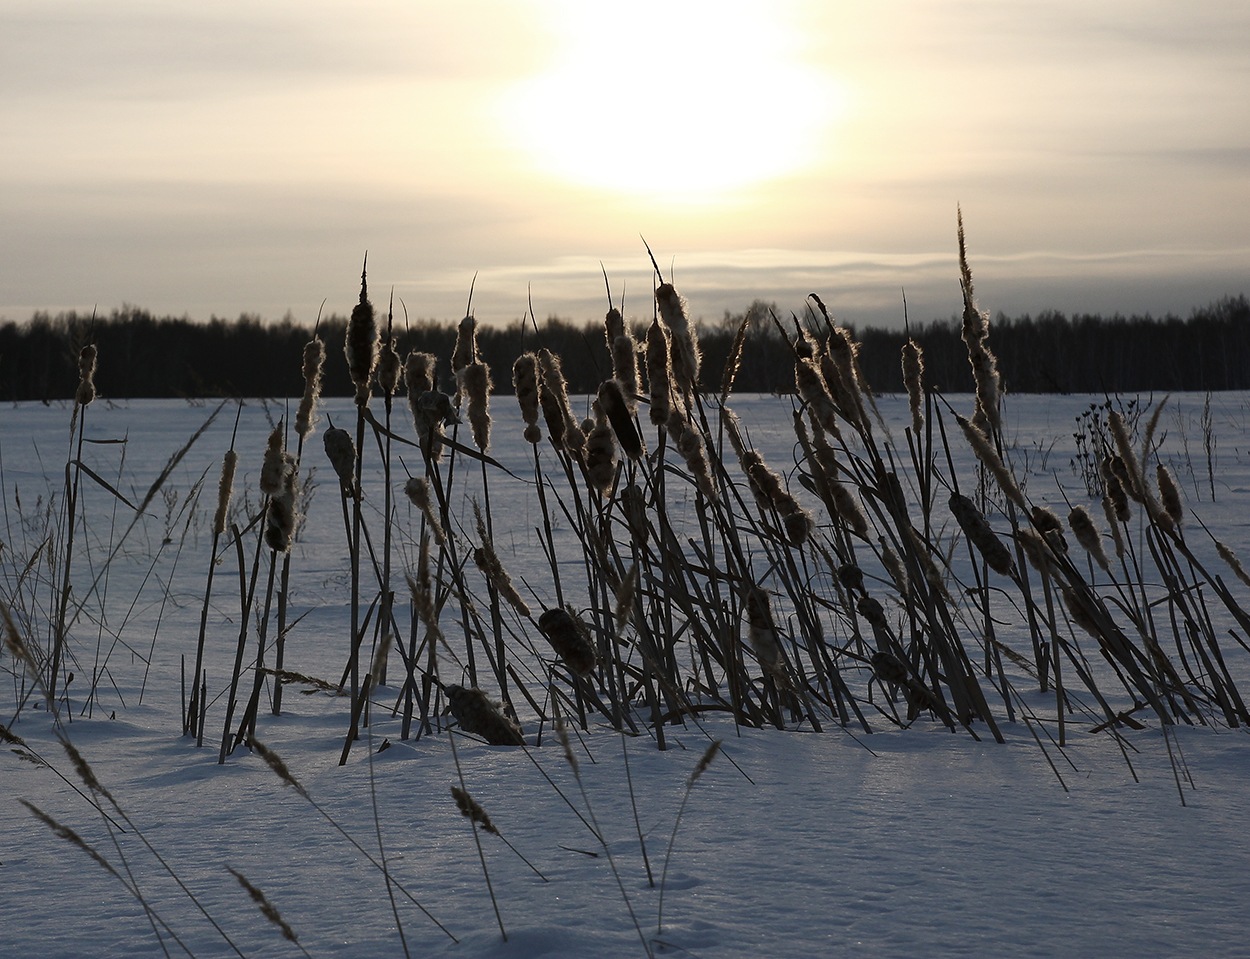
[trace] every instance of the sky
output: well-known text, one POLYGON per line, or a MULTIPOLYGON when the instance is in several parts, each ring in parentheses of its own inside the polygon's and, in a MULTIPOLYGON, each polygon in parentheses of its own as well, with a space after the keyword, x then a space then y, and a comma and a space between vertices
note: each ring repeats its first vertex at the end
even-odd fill
POLYGON ((23 320, 37 310, 143 308, 160 315, 315 319, 319 309, 345 315, 354 303, 366 250, 372 299, 412 318, 459 319, 470 300, 479 322, 513 322, 528 312, 588 321, 624 299, 626 315, 649 319, 654 275, 646 247, 698 316, 712 323, 760 298, 790 312, 816 291, 839 320, 859 325, 902 325, 958 313, 956 214, 962 208, 979 303, 991 313, 1180 313, 1250 289, 1250 6, 1239 0, 1013 0, 758 0, 592 2, 588 0, 218 0, 211 4, 158 0, 0 0, 0 319, 23 320))

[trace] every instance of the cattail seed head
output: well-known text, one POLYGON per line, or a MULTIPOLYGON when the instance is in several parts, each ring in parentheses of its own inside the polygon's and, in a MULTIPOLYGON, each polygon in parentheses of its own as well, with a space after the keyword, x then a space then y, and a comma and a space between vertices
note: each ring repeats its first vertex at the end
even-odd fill
POLYGON ((629 403, 621 383, 615 379, 608 379, 601 384, 598 394, 598 402, 626 456, 636 461, 643 456, 644 450, 642 438, 635 425, 629 403))
POLYGON ((214 535, 222 535, 225 530, 233 492, 233 484, 239 458, 238 454, 234 449, 230 449, 224 454, 222 472, 219 484, 218 501, 212 527, 214 535))
POLYGON ((352 382, 356 388, 356 402, 360 405, 367 404, 370 395, 371 383, 378 356, 378 332, 374 308, 367 296, 367 286, 363 273, 359 302, 353 309, 347 325, 344 349, 352 382))
POLYGON ((607 345, 610 350, 614 347, 616 340, 626 334, 626 329, 623 317, 619 309, 612 307, 605 316, 605 336, 607 345))
POLYGON ((450 788, 455 802, 462 815, 489 833, 499 836, 499 832, 492 822, 484 809, 467 791, 453 785, 450 788))
POLYGON ((1215 540, 1216 549, 1219 556, 1229 567, 1243 584, 1250 586, 1250 576, 1235 553, 1225 544, 1219 540, 1215 540))
POLYGON ((284 451, 283 456, 287 468, 283 472, 282 486, 278 491, 270 496, 266 518, 265 538, 268 546, 277 552, 285 553, 290 550, 298 523, 298 509, 296 501, 297 473, 294 457, 284 451))
POLYGON ((1078 542, 1101 568, 1109 570, 1109 562, 1098 530, 1088 510, 1083 505, 1077 505, 1070 512, 1068 518, 1069 525, 1078 542))
POLYGON ((391 336, 382 343, 377 361, 377 377, 379 386, 383 394, 388 397, 393 396, 398 389, 402 366, 398 350, 398 342, 396 338, 391 336))
POLYGON ((280 422, 270 433, 260 475, 259 483, 261 492, 269 496, 280 494, 291 465, 285 454, 284 435, 283 427, 280 422))
POLYGON ((586 448, 586 457, 587 477, 592 488, 601 494, 606 494, 611 488, 615 479, 617 459, 616 452, 616 444, 612 428, 606 416, 602 414, 600 401, 596 400, 594 405, 598 416, 587 437, 586 448))
POLYGON ((340 481, 342 490, 350 497, 356 497, 355 472, 356 451, 353 440, 347 430, 335 427, 325 430, 323 438, 326 453, 340 481))
POLYGON ((459 323, 451 361, 453 375, 459 374, 461 370, 477 361, 478 355, 476 339, 476 321, 474 315, 467 315, 459 323))
POLYGON ((918 439, 922 431, 923 423, 923 376, 924 370, 923 349, 910 337, 902 349, 901 363, 904 383, 909 400, 913 433, 918 439))
POLYGON ((985 560, 988 566, 1003 576, 1010 575, 1014 570, 1014 565, 1010 553, 994 533, 988 522, 972 501, 958 493, 952 493, 949 500, 949 506, 953 515, 965 534, 985 560))
POLYGON ((489 410, 489 399, 493 386, 488 366, 481 362, 474 362, 462 368, 457 375, 457 380, 466 402, 467 414, 475 444, 484 452, 489 449, 490 441, 491 416, 489 410))
POLYGON ((745 610, 748 624, 747 639, 761 666, 770 672, 780 672, 782 665, 782 652, 778 637, 768 592, 759 586, 753 585, 747 591, 745 610))
POLYGON ((581 620, 566 609, 554 608, 546 610, 539 618, 538 623, 540 629, 552 648, 573 674, 587 677, 594 669, 597 657, 588 629, 581 620))
POLYGON ((504 714, 500 706, 489 699, 483 691, 477 688, 467 688, 457 685, 450 685, 445 689, 452 714, 465 732, 480 736, 492 745, 522 746, 524 742, 520 729, 513 721, 504 714))
POLYGON ((974 424, 957 413, 956 419, 978 458, 994 477, 1005 495, 1024 511, 1028 512, 1028 505, 1023 494, 1012 475, 985 433, 974 424))
POLYGON ((514 390, 525 424, 524 439, 532 444, 537 444, 542 436, 538 424, 540 408, 540 393, 537 356, 530 351, 518 357, 513 366, 513 380, 514 390))
POLYGON ((415 507, 419 510, 436 541, 441 545, 445 544, 446 538, 437 515, 434 510, 428 481, 421 477, 410 477, 406 482, 404 489, 405 494, 415 507))
POLYGON ((429 459, 437 461, 441 458, 444 445, 442 440, 445 435, 445 426, 461 422, 453 406, 451 397, 437 390, 430 390, 421 394, 411 406, 414 422, 414 428, 422 451, 429 459))
POLYGON ((657 319, 652 322, 647 332, 645 357, 646 361, 650 408, 649 416, 652 424, 658 426, 666 426, 671 414, 671 365, 669 335, 666 329, 657 319))
POLYGON ((663 283, 656 290, 655 295, 660 317, 671 333, 671 359, 672 377, 675 385, 682 395, 688 398, 697 390, 701 357, 697 340, 688 320, 686 303, 671 284, 663 283))
POLYGON ((566 449, 579 453, 584 445, 585 436, 572 414, 569 401, 567 384, 563 374, 560 358, 544 347, 538 353, 540 384, 540 404, 547 423, 551 442, 559 449, 566 449))
POLYGON ((1171 471, 1161 463, 1157 463, 1156 468, 1157 481, 1164 514, 1177 526, 1181 525, 1184 513, 1179 487, 1171 471))
POLYGON ((80 350, 78 359, 79 373, 80 378, 75 397, 76 406, 84 407, 90 404, 96 398, 96 390, 94 382, 94 375, 96 370, 98 353, 97 348, 94 344, 87 344, 80 350))
POLYGON ((612 346, 613 375, 620 385, 626 405, 631 415, 637 411, 637 398, 641 390, 638 366, 638 344, 630 334, 626 333, 614 339, 612 346))
POLYGON ((426 352, 420 352, 413 350, 408 355, 405 365, 405 380, 410 404, 414 404, 423 393, 436 389, 436 358, 433 354, 426 352))
POLYGON ((796 387, 800 396, 807 405, 811 416, 821 429, 835 437, 840 436, 837 420, 837 410, 826 384, 825 379, 820 373, 817 362, 811 358, 801 358, 796 362, 795 371, 796 387))
POLYGON ((302 361, 302 372, 305 384, 304 393, 297 411, 295 422, 297 435, 305 439, 310 435, 316 423, 316 412, 321 393, 325 350, 324 342, 319 337, 315 337, 304 346, 302 361))

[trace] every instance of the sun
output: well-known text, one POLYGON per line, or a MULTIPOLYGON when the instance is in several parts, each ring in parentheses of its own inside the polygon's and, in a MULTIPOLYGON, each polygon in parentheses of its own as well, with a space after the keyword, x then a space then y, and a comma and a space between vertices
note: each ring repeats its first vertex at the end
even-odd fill
POLYGON ((784 17, 785 5, 774 2, 693 2, 689 0, 640 0, 609 4, 556 1, 544 8, 552 12, 559 42, 549 68, 512 86, 499 103, 501 125, 525 163, 544 176, 570 183, 631 196, 707 201, 817 163, 846 99, 831 73, 804 61, 804 43, 796 25, 784 17))

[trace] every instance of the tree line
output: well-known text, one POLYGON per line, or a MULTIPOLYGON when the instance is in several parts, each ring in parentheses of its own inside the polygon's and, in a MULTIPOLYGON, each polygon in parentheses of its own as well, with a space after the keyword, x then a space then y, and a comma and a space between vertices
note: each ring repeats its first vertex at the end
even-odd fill
MULTIPOLYGON (((301 352, 314 330, 287 319, 272 324, 252 315, 198 322, 127 307, 103 316, 39 312, 26 322, 0 322, 0 401, 57 400, 73 397, 78 381, 77 352, 89 342, 98 346, 97 388, 109 398, 256 396, 290 396, 302 393, 301 352)), ((1007 389, 1018 393, 1107 393, 1250 389, 1250 301, 1242 294, 1194 310, 1189 317, 1066 315, 1057 312, 1011 317, 1000 315, 992 322, 989 341, 1007 389)), ((734 389, 746 392, 783 392, 793 390, 793 339, 801 325, 820 338, 823 318, 779 314, 773 306, 757 301, 740 313, 698 324, 705 387, 715 391, 739 330, 745 325, 747 341, 734 389)), ((577 323, 553 317, 543 323, 479 324, 476 338, 482 358, 492 368, 496 392, 510 392, 512 362, 525 350, 546 347, 561 357, 572 393, 594 392, 611 368, 601 322, 577 323)), ((974 387, 957 318, 916 325, 909 332, 924 350, 927 383, 946 392, 968 392, 974 387)), ((874 391, 893 392, 901 389, 899 356, 908 332, 847 324, 860 344, 860 368, 874 391)), ((439 356, 444 388, 451 387, 449 363, 458 324, 424 320, 393 330, 402 356, 414 349, 439 356)), ((342 354, 347 319, 332 315, 315 329, 326 343, 325 395, 350 396, 352 388, 342 354)))

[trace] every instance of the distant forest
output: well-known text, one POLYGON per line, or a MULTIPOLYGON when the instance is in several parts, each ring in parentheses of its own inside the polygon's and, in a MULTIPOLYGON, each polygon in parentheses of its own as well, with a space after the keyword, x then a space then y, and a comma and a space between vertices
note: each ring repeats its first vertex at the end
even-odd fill
MULTIPOLYGON (((96 385, 102 396, 115 399, 152 397, 295 396, 302 394, 301 353, 313 330, 290 321, 268 322, 245 314, 236 320, 157 317, 142 309, 124 308, 104 317, 74 313, 38 313, 26 322, 0 322, 0 400, 57 400, 73 397, 77 382, 77 353, 84 344, 94 341, 99 351, 96 385)), ((1250 389, 1250 303, 1243 294, 1194 310, 1189 318, 1045 314, 1012 318, 1001 315, 991 323, 989 345, 997 356, 1006 389, 1019 393, 1107 393, 1250 389)), ((550 318, 543 324, 478 325, 479 352, 492 369, 497 393, 511 391, 511 364, 523 350, 546 347, 561 356, 572 393, 594 392, 610 367, 602 325, 550 318)), ((746 312, 699 324, 705 386, 715 390, 737 330, 749 316, 749 341, 734 389, 749 392, 785 392, 793 389, 793 355, 764 303, 756 301, 746 312)), ((915 326, 910 333, 924 349, 927 383, 945 392, 971 392, 973 385, 956 318, 915 326)), ((899 356, 907 335, 899 330, 847 326, 861 343, 861 368, 875 392, 901 390, 899 356)), ((437 355, 446 388, 457 323, 420 321, 406 329, 395 327, 401 356, 414 349, 437 355)), ((352 392, 342 352, 346 319, 336 316, 323 320, 317 331, 327 345, 324 394, 346 396, 352 392)), ((776 316, 792 339, 799 321, 820 334, 813 317, 776 316)))

